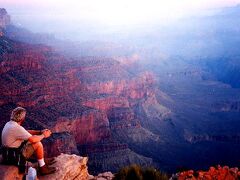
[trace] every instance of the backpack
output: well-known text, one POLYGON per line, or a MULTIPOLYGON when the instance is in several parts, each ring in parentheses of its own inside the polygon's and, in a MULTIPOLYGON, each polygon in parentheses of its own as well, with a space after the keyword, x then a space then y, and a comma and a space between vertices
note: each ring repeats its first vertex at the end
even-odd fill
POLYGON ((16 148, 2 147, 2 164, 9 165, 13 165, 18 166, 20 174, 25 172, 25 167, 27 160, 23 155, 22 153, 22 149, 26 143, 27 142, 23 142, 20 147, 16 148))

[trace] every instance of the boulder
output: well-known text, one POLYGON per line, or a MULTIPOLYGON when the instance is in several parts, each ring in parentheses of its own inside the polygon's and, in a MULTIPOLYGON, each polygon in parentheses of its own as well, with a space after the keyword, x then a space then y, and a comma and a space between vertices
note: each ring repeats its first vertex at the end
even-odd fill
POLYGON ((210 167, 208 171, 195 171, 195 172, 192 170, 181 172, 174 175, 173 175, 171 179, 177 179, 182 180, 186 179, 190 180, 203 179, 217 179, 238 180, 240 177, 239 169, 237 168, 230 168, 227 166, 222 167, 219 165, 216 167, 210 167))
POLYGON ((88 159, 87 157, 81 157, 76 155, 72 155, 62 154, 57 157, 56 158, 56 162, 53 166, 57 168, 57 170, 55 173, 48 175, 43 176, 39 176, 39 180, 72 180, 70 179, 79 180, 87 180, 89 176, 88 171, 87 163, 88 159))
MULTIPOLYGON (((88 169, 87 164, 88 158, 75 155, 62 154, 57 157, 56 158, 56 163, 52 165, 57 168, 56 172, 52 174, 43 176, 38 175, 38 179, 41 180, 73 180, 71 179, 78 180, 87 180, 91 178, 92 176, 88 174, 88 169)), ((22 180, 24 174, 19 174, 18 170, 19 169, 15 166, 0 165, 0 179, 3 180, 22 180)))
POLYGON ((98 174, 97 178, 96 176, 95 179, 98 180, 111 180, 115 177, 114 176, 111 172, 106 172, 98 174))
POLYGON ((23 174, 19 174, 18 172, 18 168, 16 166, 0 165, 0 176, 2 180, 22 180, 23 176, 23 174))

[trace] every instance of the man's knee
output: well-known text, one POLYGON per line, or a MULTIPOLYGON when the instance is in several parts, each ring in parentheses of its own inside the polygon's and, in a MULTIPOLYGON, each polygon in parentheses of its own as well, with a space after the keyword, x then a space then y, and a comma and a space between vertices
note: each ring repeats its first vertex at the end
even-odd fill
POLYGON ((35 150, 39 148, 43 148, 43 146, 41 142, 36 142, 38 143, 33 143, 32 145, 34 149, 35 150))
POLYGON ((41 142, 36 142, 38 143, 33 143, 32 146, 34 150, 34 152, 37 157, 37 159, 41 159, 44 158, 44 153, 43 146, 41 142))

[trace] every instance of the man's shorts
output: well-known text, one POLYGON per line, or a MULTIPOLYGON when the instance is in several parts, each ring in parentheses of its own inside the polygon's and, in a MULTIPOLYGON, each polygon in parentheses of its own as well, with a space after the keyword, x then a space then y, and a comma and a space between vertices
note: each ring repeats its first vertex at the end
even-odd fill
POLYGON ((14 165, 20 166, 24 166, 25 168, 25 162, 33 155, 34 151, 34 149, 31 143, 27 141, 24 141, 18 148, 14 148, 2 147, 2 152, 3 164, 14 165))
POLYGON ((34 149, 34 148, 31 143, 27 141, 27 143, 26 141, 21 150, 22 154, 25 158, 25 159, 29 159, 33 154, 35 150, 34 149))

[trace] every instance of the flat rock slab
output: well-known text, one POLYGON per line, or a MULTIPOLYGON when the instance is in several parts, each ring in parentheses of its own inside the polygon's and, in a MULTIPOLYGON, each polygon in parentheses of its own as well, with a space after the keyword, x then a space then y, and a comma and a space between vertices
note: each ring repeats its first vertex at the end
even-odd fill
POLYGON ((14 166, 2 165, 0 165, 0 179, 3 180, 22 180, 23 176, 23 174, 19 174, 18 171, 18 167, 14 166))
POLYGON ((87 180, 89 176, 88 171, 87 164, 88 158, 86 157, 82 157, 75 155, 62 154, 57 157, 56 158, 56 162, 53 166, 57 168, 57 170, 55 173, 48 175, 42 176, 38 176, 39 180, 73 180, 71 179, 78 180, 87 180))
MULTIPOLYGON (((41 176, 38 175, 38 180, 84 180, 88 180, 90 176, 88 173, 88 169, 87 164, 88 158, 75 155, 62 154, 57 157, 56 158, 56 162, 53 166, 57 168, 57 171, 54 173, 49 175, 41 176)), ((18 169, 16 166, 0 165, 0 179, 3 180, 22 180, 24 174, 20 174, 18 173, 18 169)), ((1 161, 1 157, 0 155, 0 159, 1 161)))

